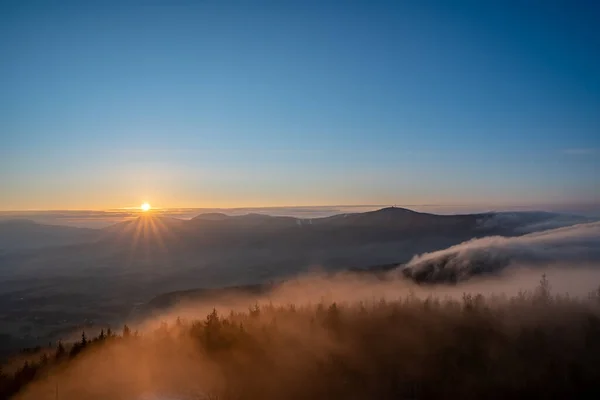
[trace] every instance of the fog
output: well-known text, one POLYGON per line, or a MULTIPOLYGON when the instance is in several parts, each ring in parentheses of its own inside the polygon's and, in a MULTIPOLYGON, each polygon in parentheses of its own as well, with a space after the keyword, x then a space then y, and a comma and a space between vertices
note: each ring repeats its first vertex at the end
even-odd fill
POLYGON ((408 277, 418 282, 455 282, 469 279, 476 275, 496 273, 510 267, 526 265, 530 267, 542 265, 562 265, 572 268, 597 264, 600 259, 600 222, 594 222, 533 233, 516 237, 506 237, 496 236, 474 239, 446 249, 416 256, 402 268, 402 272, 408 277))
MULTIPOLYGON (((454 320, 465 318, 456 307, 443 306, 437 311, 422 308, 423 302, 436 298, 444 304, 460 304, 465 301, 465 293, 484 294, 489 307, 504 311, 491 317, 511 335, 507 322, 520 326, 554 324, 575 329, 580 321, 575 309, 590 310, 585 305, 589 294, 597 289, 600 282, 600 270, 596 264, 580 265, 576 268, 555 263, 551 266, 517 264, 493 276, 479 276, 457 285, 419 285, 394 272, 379 277, 344 274, 329 276, 316 272, 282 284, 261 296, 230 296, 181 304, 161 314, 137 323, 132 327, 142 333, 139 338, 113 340, 105 345, 91 344, 89 349, 67 363, 54 367, 19 395, 18 399, 54 399, 58 390, 59 399, 129 399, 280 398, 283 393, 301 398, 303 393, 312 393, 314 382, 309 382, 315 363, 327 362, 337 354, 360 370, 374 367, 358 344, 332 336, 327 324, 314 328, 314 315, 319 316, 319 307, 328 307, 335 302, 343 311, 349 336, 363 328, 363 335, 373 335, 367 346, 389 346, 392 353, 410 348, 418 353, 409 355, 406 362, 414 359, 424 363, 426 358, 421 352, 433 345, 420 336, 424 328, 431 335, 452 335, 454 320), (214 308, 219 314, 241 323, 261 355, 231 349, 217 356, 198 344, 198 338, 187 333, 195 330, 192 321, 206 321, 199 326, 209 326, 206 317, 214 308), (547 277, 553 294, 563 294, 550 304, 541 308, 534 301, 542 274, 547 277), (377 329, 378 324, 387 324, 383 319, 387 309, 400 313, 396 325, 377 329), (253 319, 238 313, 247 313, 260 308, 261 314, 253 319), (254 362, 274 368, 252 372, 254 362), (173 323, 179 318, 184 321, 180 326, 173 323), (509 306, 520 298, 516 308, 509 306)), ((416 376, 431 373, 419 370, 425 365, 414 365, 416 376)), ((580 231, 595 228, 591 226, 576 228, 580 231)), ((529 238, 534 247, 539 239, 529 238)), ((572 233, 564 232, 563 237, 573 237, 572 233)))

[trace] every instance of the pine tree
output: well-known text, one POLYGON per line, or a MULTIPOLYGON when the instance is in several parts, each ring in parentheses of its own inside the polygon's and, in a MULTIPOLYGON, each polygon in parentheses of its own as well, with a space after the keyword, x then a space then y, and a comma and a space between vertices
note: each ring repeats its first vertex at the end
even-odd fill
POLYGON ((66 352, 64 347, 61 341, 59 341, 57 347, 55 355, 55 359, 60 360, 58 359, 62 359, 65 356, 66 352))
POLYGON ((542 303, 547 303, 552 300, 551 299, 551 288, 548 279, 547 280, 546 274, 543 274, 538 286, 536 290, 536 300, 542 303))
POLYGON ((325 326, 335 332, 339 332, 340 328, 340 311, 335 302, 329 306, 329 307, 325 316, 325 326))
POLYGON ((131 333, 130 330, 130 328, 126 325, 124 325, 123 330, 123 338, 129 338, 131 333))

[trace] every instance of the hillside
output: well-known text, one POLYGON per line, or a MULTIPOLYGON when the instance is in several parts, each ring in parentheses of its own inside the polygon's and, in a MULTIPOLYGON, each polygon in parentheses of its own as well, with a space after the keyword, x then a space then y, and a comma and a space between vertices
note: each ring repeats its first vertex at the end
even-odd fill
POLYGON ((188 221, 149 214, 99 230, 83 230, 60 227, 50 227, 51 232, 76 233, 71 239, 85 242, 0 254, 0 320, 3 332, 15 337, 33 339, 30 332, 36 332, 40 338, 61 336, 71 327, 123 319, 154 297, 162 293, 194 289, 252 285, 283 280, 317 269, 328 272, 362 269, 375 265, 390 265, 408 262, 415 255, 443 249, 470 239, 493 235, 516 236, 533 226, 566 223, 559 215, 546 213, 498 213, 455 215, 434 215, 393 207, 365 213, 345 214, 321 218, 276 217, 260 214, 229 216, 222 214, 202 214, 188 221))
POLYGON ((599 394, 600 321, 598 292, 584 299, 552 295, 548 281, 542 278, 537 288, 516 297, 501 300, 472 293, 464 294, 461 300, 433 298, 422 299, 409 296, 395 300, 382 298, 350 304, 323 301, 313 305, 292 303, 284 306, 247 304, 244 310, 196 312, 188 318, 178 318, 177 313, 142 331, 125 326, 117 331, 104 329, 95 334, 81 332, 73 343, 55 344, 53 348, 24 351, 11 371, 0 374, 0 397, 14 396, 18 400, 139 399, 207 400, 304 399, 414 399, 597 398, 599 394))

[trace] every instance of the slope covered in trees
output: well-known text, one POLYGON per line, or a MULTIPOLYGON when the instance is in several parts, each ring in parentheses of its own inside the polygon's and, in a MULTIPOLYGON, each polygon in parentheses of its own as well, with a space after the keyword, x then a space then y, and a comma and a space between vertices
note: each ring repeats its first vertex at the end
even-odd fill
POLYGON ((52 354, 43 353, 39 362, 28 362, 12 373, 4 373, 1 378, 2 396, 20 399, 143 399, 145 395, 158 394, 177 399, 379 399, 581 398, 600 394, 600 293, 592 293, 587 300, 551 295, 549 284, 544 278, 535 292, 521 294, 513 298, 466 295, 460 300, 408 297, 394 300, 384 299, 352 304, 323 304, 296 306, 253 305, 247 312, 221 315, 214 311, 202 319, 165 321, 139 335, 125 327, 120 335, 103 331, 94 339, 82 334, 81 340, 68 346, 60 344, 52 354))

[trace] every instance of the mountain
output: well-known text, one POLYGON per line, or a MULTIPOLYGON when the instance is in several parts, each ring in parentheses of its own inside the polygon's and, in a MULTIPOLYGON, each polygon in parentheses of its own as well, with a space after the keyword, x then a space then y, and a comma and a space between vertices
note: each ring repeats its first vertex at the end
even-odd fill
POLYGON ((191 289, 254 285, 266 282, 283 280, 315 268, 332 272, 375 265, 390 265, 408 262, 414 255, 444 249, 471 239, 492 235, 515 236, 547 226, 575 223, 578 218, 546 213, 496 213, 453 215, 436 215, 391 207, 375 211, 312 219, 251 214, 234 216, 217 213, 201 214, 190 220, 184 220, 148 214, 101 229, 94 230, 40 225, 29 222, 5 224, 1 243, 33 243, 32 238, 44 238, 48 244, 56 243, 61 245, 0 253, 0 325, 10 327, 12 336, 31 330, 55 337, 68 326, 95 321, 118 321, 155 296, 164 293, 191 289))

